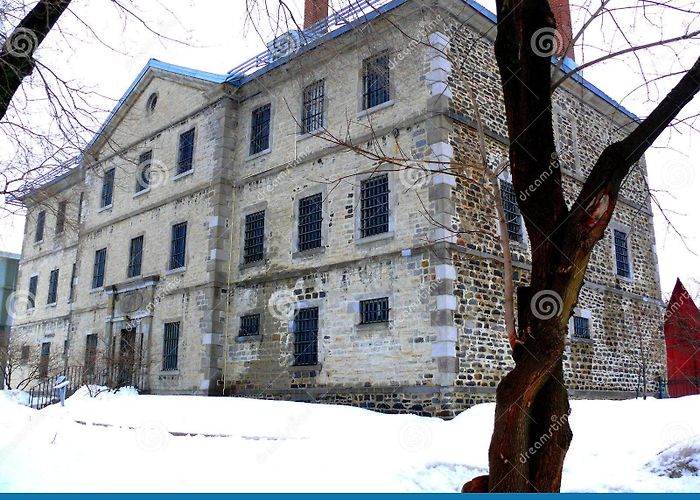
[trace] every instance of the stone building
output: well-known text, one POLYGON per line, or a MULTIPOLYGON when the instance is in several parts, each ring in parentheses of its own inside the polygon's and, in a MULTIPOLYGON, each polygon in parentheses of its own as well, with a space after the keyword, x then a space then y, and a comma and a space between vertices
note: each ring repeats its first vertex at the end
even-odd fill
MULTIPOLYGON (((19 284, 37 298, 16 323, 15 337, 36 350, 60 351, 67 365, 95 366, 104 358, 115 364, 119 376, 155 393, 217 394, 345 403, 381 410, 449 416, 473 404, 494 398, 496 384, 511 366, 503 314, 503 260, 492 199, 503 196, 518 283, 528 283, 529 241, 515 202, 528 193, 514 193, 507 171, 500 176, 500 193, 494 193, 484 179, 468 86, 473 89, 483 118, 489 156, 496 163, 506 157, 508 142, 498 72, 493 54, 494 16, 472 0, 375 0, 362 9, 357 2, 329 16, 323 1, 308 0, 304 30, 284 33, 270 43, 266 52, 220 76, 150 61, 126 93, 77 166, 42 186, 30 186, 22 198, 28 213, 19 284), (397 168, 388 158, 407 160, 412 168, 397 168), (76 223, 57 231, 71 213, 76 223)), ((566 348, 566 377, 574 397, 626 397, 639 388, 639 355, 654 351, 652 369, 663 374, 662 309, 645 164, 640 162, 627 179, 612 225, 592 257, 566 348)), ((567 80, 553 95, 561 172, 571 199, 606 144, 633 128, 637 118, 590 83, 579 77, 567 80)), ((576 64, 567 57, 560 71, 576 64)))

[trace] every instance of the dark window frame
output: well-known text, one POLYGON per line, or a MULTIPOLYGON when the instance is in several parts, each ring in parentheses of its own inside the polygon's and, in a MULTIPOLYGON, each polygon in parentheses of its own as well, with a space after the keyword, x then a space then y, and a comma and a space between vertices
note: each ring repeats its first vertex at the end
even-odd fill
POLYGON ((255 336, 260 334, 260 324, 261 314, 248 314, 240 317, 239 337, 255 336))
POLYGON ((360 183, 360 237, 365 238, 390 232, 390 196, 389 179, 388 174, 383 174, 365 179, 360 183))
POLYGON ((107 247, 95 250, 95 254, 93 266, 92 287, 93 290, 104 286, 105 275, 106 271, 106 267, 107 247))
POLYGON ((132 278, 141 275, 142 268, 143 246, 143 235, 130 239, 129 258, 127 273, 127 278, 132 278))
POLYGON ((271 123, 271 104, 269 103, 254 109, 251 113, 251 125, 250 129, 251 133, 250 141, 249 154, 251 156, 264 152, 270 149, 271 123))
POLYGON ((582 316, 574 315, 573 318, 573 335, 575 338, 586 339, 591 339, 590 322, 590 318, 582 316))
POLYGON ((181 269, 186 267, 186 256, 187 234, 188 226, 187 222, 183 222, 172 225, 171 230, 171 240, 169 266, 169 270, 181 269))
POLYGON ((308 308, 301 308, 296 311, 294 321, 294 366, 313 366, 318 364, 318 343, 319 321, 319 307, 310 307, 308 308))
POLYGON ((163 356, 162 371, 174 371, 178 369, 179 342, 180 336, 180 324, 179 320, 174 322, 168 322, 164 323, 163 332, 163 356))
POLYGON ((100 208, 105 208, 111 206, 113 203, 114 186, 116 169, 112 168, 104 173, 101 195, 101 203, 100 208))
POLYGON ((46 210, 42 210, 37 213, 35 236, 35 242, 39 242, 43 240, 44 236, 46 216, 46 210))
POLYGON ((305 87, 303 91, 302 100, 302 114, 301 129, 302 134, 307 134, 323 128, 325 123, 325 79, 321 79, 305 87))
POLYGON ((179 139, 177 175, 180 175, 190 171, 193 169, 193 163, 195 140, 195 129, 194 127, 180 134, 179 139))
POLYGON ((97 361, 98 334, 96 333, 86 335, 85 360, 85 369, 86 373, 92 374, 95 372, 97 361))
POLYGON ((38 284, 38 275, 30 276, 28 288, 28 295, 27 310, 34 309, 36 305, 36 299, 38 284))
POLYGON ((65 229, 66 215, 67 208, 68 202, 64 200, 64 201, 59 202, 56 215, 56 220, 55 233, 58 235, 63 233, 65 229))
POLYGON ((297 239, 297 246, 299 252, 321 247, 322 243, 323 211, 323 193, 317 193, 312 195, 299 199, 298 206, 298 215, 297 228, 298 232, 297 239))
POLYGON ((40 350, 39 369, 38 374, 39 378, 47 378, 48 376, 49 363, 50 359, 51 342, 42 342, 40 350))
POLYGON ((625 230, 614 228, 613 231, 613 235, 616 269, 616 276, 624 278, 631 279, 632 275, 632 270, 630 256, 629 233, 625 230))
POLYGON ((388 323, 390 310, 388 297, 382 297, 378 298, 370 299, 360 301, 360 324, 367 324, 388 323))
POLYGON ((264 258, 264 252, 265 210, 261 210, 246 215, 244 225, 244 247, 243 260, 245 264, 262 261, 264 258))
POLYGON ((145 151, 139 155, 137 177, 135 192, 139 193, 149 189, 151 187, 150 183, 151 169, 153 150, 145 151))
POLYGON ((369 110, 387 102, 391 102, 391 74, 389 57, 388 53, 381 53, 365 59, 362 64, 362 110, 369 110))
POLYGON ((522 217, 517 201, 517 197, 512 182, 504 179, 499 179, 500 193, 503 204, 504 213, 508 230, 509 240, 522 243, 524 240, 522 217))
POLYGON ((47 298, 47 305, 55 304, 57 303, 58 295, 59 273, 59 269, 54 269, 50 272, 49 281, 48 291, 47 298))

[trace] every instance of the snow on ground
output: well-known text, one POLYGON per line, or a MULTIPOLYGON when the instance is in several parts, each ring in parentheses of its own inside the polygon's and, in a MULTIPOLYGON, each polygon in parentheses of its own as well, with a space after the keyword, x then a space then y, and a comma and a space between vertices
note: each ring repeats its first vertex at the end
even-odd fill
MULTIPOLYGON (((92 399, 84 388, 62 406, 54 405, 38 412, 0 394, 0 491, 264 491, 411 492, 458 491, 464 482, 485 472, 494 408, 492 404, 477 405, 451 421, 403 415, 386 415, 351 407, 232 398, 212 398, 188 396, 139 396, 132 390, 101 394, 92 399)), ((700 395, 672 400, 574 401, 571 422, 575 437, 565 464, 563 491, 700 491, 700 395)))

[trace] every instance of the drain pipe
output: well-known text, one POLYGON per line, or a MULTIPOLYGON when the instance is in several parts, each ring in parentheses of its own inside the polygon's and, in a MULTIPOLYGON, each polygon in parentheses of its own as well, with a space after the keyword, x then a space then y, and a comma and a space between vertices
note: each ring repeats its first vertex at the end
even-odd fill
POLYGON ((233 226, 233 210, 234 206, 233 195, 233 187, 232 185, 231 210, 228 212, 230 217, 228 226, 229 232, 229 253, 227 277, 226 300, 224 320, 224 364, 222 378, 223 380, 222 395, 225 395, 226 387, 227 371, 228 349, 229 321, 231 291, 231 276, 233 251, 233 235, 234 231, 233 226))

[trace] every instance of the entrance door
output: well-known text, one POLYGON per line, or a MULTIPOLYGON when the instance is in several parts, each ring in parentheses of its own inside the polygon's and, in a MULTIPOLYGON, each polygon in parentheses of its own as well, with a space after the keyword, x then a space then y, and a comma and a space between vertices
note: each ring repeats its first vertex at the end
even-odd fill
POLYGON ((122 330, 120 342, 119 357, 118 384, 121 386, 130 385, 134 385, 134 376, 136 357, 136 332, 133 330, 122 330))

